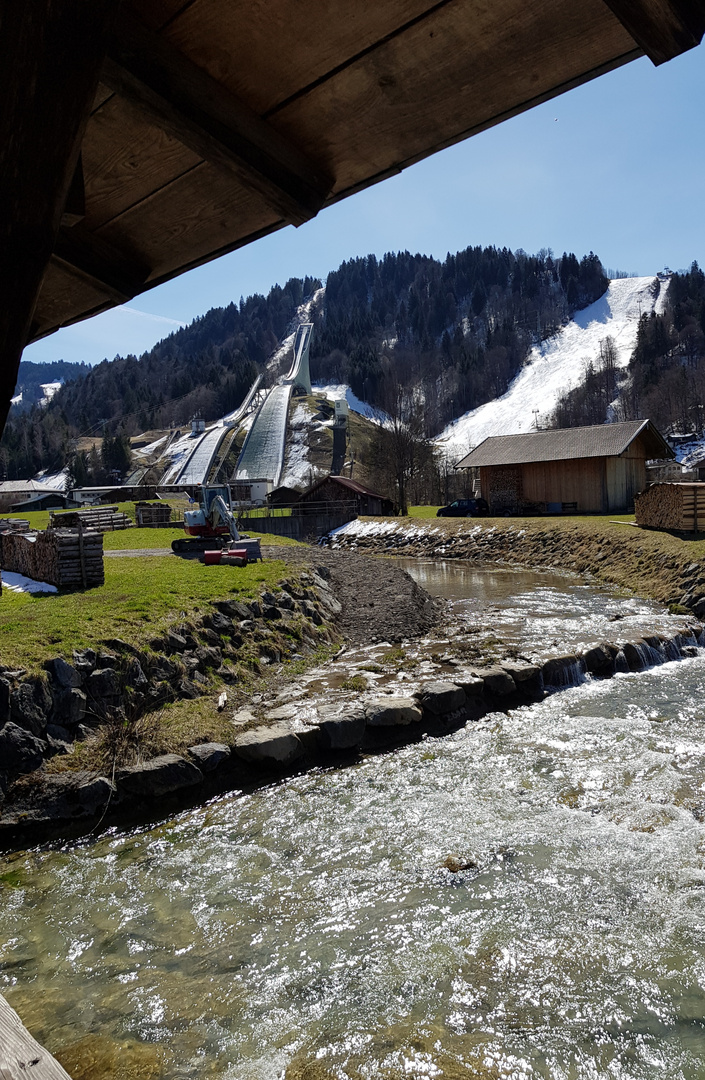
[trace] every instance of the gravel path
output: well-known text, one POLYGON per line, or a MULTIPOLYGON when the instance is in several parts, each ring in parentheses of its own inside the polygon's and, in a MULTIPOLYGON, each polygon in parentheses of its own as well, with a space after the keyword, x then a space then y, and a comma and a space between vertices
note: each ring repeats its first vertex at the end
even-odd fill
POLYGON ((347 641, 353 644, 362 644, 376 640, 397 641, 424 633, 439 621, 443 604, 434 600, 400 567, 388 558, 372 557, 349 552, 338 552, 312 547, 271 547, 263 545, 264 558, 278 558, 301 570, 307 566, 328 568, 333 589, 343 608, 338 624, 347 641))

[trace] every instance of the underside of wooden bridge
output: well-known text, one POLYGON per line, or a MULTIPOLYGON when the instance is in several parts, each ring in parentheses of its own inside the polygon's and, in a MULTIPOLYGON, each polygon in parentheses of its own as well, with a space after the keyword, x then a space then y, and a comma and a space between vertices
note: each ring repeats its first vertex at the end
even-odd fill
POLYGON ((427 156, 641 56, 660 64, 700 43, 705 27, 705 0, 436 0, 378 0, 372 4, 333 0, 71 0, 0 1, 0 433, 7 418, 23 347, 29 342, 126 301, 151 287, 290 224, 300 225, 328 206, 388 177, 427 156))

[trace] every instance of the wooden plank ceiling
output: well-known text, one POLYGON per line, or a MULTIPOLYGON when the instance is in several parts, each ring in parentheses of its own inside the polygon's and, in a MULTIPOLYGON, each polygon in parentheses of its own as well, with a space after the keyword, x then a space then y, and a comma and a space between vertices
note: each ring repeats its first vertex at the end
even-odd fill
POLYGON ((308 0, 125 0, 112 31, 97 93, 82 139, 80 159, 54 250, 36 302, 30 341, 119 303, 186 270, 291 223, 301 224, 327 205, 398 172, 415 161, 646 53, 658 63, 698 43, 705 23, 704 4, 696 0, 474 0, 375 0, 375 4, 308 0))

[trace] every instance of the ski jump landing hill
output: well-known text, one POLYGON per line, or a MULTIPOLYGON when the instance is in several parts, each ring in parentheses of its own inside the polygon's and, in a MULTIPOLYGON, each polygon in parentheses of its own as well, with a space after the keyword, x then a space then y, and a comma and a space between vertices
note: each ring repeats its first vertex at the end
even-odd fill
POLYGON ((289 374, 270 390, 255 416, 240 455, 235 475, 235 481, 270 480, 276 488, 279 483, 283 467, 289 405, 293 391, 297 388, 310 395, 311 391, 309 364, 309 353, 312 329, 312 323, 302 323, 297 329, 294 344, 294 358, 289 374))
POLYGON ((556 334, 533 347, 526 362, 503 396, 487 403, 461 417, 446 428, 435 441, 439 448, 451 460, 458 460, 490 436, 528 432, 546 420, 556 407, 561 396, 584 380, 586 365, 599 357, 600 343, 609 336, 614 340, 618 368, 626 369, 635 346, 639 317, 654 311, 662 313, 668 288, 668 280, 660 280, 660 290, 655 289, 656 277, 613 279, 604 294, 594 303, 575 313, 571 321, 556 334))
POLYGON ((229 431, 241 424, 254 407, 254 401, 262 380, 262 375, 258 375, 245 399, 236 410, 222 418, 195 442, 188 437, 184 441, 184 447, 179 446, 174 460, 162 477, 160 486, 184 486, 202 484, 207 482, 210 470, 223 440, 229 431))

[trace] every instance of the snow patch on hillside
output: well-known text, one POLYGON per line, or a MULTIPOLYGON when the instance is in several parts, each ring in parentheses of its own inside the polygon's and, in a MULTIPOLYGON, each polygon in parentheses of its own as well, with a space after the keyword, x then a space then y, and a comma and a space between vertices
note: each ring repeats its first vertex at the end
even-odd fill
POLYGON ((325 286, 315 292, 309 300, 298 308, 290 327, 290 331, 266 363, 266 368, 271 371, 279 367, 288 353, 292 352, 297 331, 299 326, 304 323, 310 322, 312 309, 319 301, 325 293, 325 286))
POLYGON ((575 314, 572 320, 555 335, 532 348, 526 363, 504 395, 468 413, 447 427, 436 440, 439 449, 452 459, 459 459, 488 437, 526 432, 545 423, 555 408, 561 395, 583 382, 587 363, 599 357, 600 342, 610 335, 614 339, 619 367, 626 367, 633 352, 640 314, 652 312, 662 313, 668 286, 662 281, 658 299, 653 298, 654 277, 613 279, 601 298, 575 314))
POLYGON ((312 387, 313 396, 322 396, 331 401, 346 399, 350 410, 381 426, 389 419, 386 414, 358 398, 347 384, 330 384, 326 385, 316 385, 312 387))

